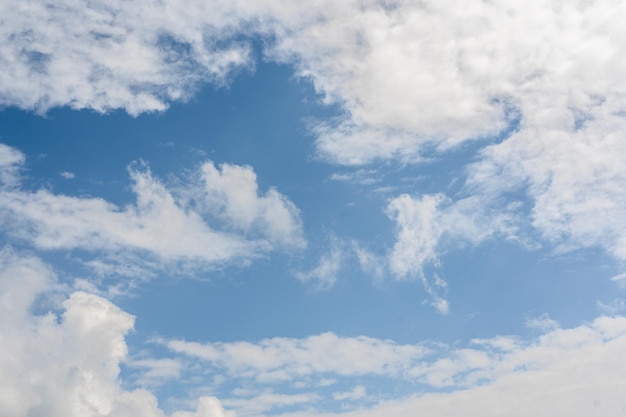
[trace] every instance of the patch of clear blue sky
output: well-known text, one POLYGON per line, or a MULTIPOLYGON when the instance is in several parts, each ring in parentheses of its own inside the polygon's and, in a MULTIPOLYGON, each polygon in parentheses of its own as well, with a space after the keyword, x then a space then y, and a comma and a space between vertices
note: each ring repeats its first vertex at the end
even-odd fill
MULTIPOLYGON (((228 88, 206 87, 187 103, 173 104, 167 112, 132 117, 118 111, 103 115, 89 111, 53 110, 43 117, 12 109, 0 111, 0 140, 27 154, 26 187, 46 187, 62 194, 99 196, 122 206, 133 200, 126 166, 139 159, 147 161, 156 176, 163 178, 191 169, 204 160, 250 165, 255 169, 261 191, 273 185, 300 208, 310 246, 300 255, 274 253, 247 266, 200 273, 197 279, 161 276, 139 288, 134 296, 114 301, 137 317, 136 331, 128 340, 138 344, 152 335, 203 341, 257 340, 273 336, 302 337, 331 330, 342 335, 361 335, 393 339, 400 343, 413 343, 428 339, 446 342, 505 334, 532 334, 522 326, 526 315, 549 313, 560 322, 573 325, 597 315, 596 299, 610 300, 613 286, 607 279, 615 272, 613 263, 596 250, 555 258, 546 250, 528 251, 514 244, 492 241, 479 247, 451 251, 442 258, 443 266, 437 271, 449 284, 450 316, 441 316, 422 301, 429 299, 418 282, 385 282, 376 285, 357 267, 355 259, 346 260, 333 290, 318 292, 294 279, 293 271, 311 268, 328 249, 330 236, 359 240, 381 254, 393 244, 393 225, 382 212, 389 198, 403 192, 413 194, 458 191, 463 179, 465 165, 487 141, 478 141, 419 165, 396 167, 392 164, 377 164, 367 167, 378 171, 379 186, 392 186, 392 192, 373 192, 372 187, 330 181, 331 174, 351 170, 334 166, 314 158, 314 139, 307 127, 310 122, 337 115, 337 108, 322 106, 310 83, 293 78, 293 68, 259 61, 254 72, 240 72, 228 88), (65 170, 77 176, 69 181, 58 174, 65 170)), ((84 272, 61 251, 45 254, 46 258, 67 269, 70 275, 84 272)))

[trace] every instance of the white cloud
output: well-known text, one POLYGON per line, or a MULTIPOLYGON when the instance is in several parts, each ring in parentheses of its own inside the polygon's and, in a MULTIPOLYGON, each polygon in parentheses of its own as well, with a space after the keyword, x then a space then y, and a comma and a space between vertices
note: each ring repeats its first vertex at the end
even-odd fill
MULTIPOLYGON (((386 268, 398 280, 420 278, 426 291, 431 298, 431 303, 441 314, 449 313, 449 306, 445 296, 447 283, 433 271, 429 272, 424 270, 439 267, 441 254, 451 247, 469 244, 475 245, 495 236, 501 235, 507 237, 514 236, 517 230, 513 223, 515 216, 507 212, 486 211, 482 207, 483 202, 473 196, 453 202, 441 194, 414 196, 403 194, 391 200, 385 210, 388 217, 395 222, 396 230, 395 243, 386 256, 386 268)), ((376 258, 359 247, 356 252, 362 268, 367 272, 376 258)), ((373 272, 380 274, 380 266, 373 272)))
MULTIPOLYGON (((102 199, 59 195, 47 190, 27 191, 17 188, 4 188, 0 200, 0 211, 4 217, 2 225, 12 236, 32 243, 36 248, 46 250, 79 249, 94 253, 95 258, 86 262, 101 273, 136 274, 148 274, 152 267, 162 267, 174 262, 189 266, 216 266, 235 260, 249 261, 277 247, 290 248, 301 248, 305 243, 298 211, 288 199, 272 188, 265 196, 256 193, 256 179, 251 168, 225 165, 223 174, 217 178, 192 179, 190 184, 169 188, 153 176, 146 166, 133 166, 129 170, 136 201, 124 207, 119 207, 102 199), (221 187, 222 194, 199 198, 201 205, 194 205, 184 196, 203 187, 221 187), (237 175, 242 172, 247 175, 244 182, 248 189, 244 202, 231 197, 240 193, 237 175), (249 218, 236 217, 240 210, 251 210, 249 218)), ((208 161, 202 168, 213 167, 208 161)))
MULTIPOLYGON (((232 407, 254 415, 273 410, 269 402, 258 410, 250 410, 249 400, 268 392, 283 400, 302 399, 301 411, 285 414, 291 416, 362 416, 467 415, 471 416, 494 415, 568 415, 584 417, 590 415, 617 416, 624 411, 622 377, 626 364, 621 353, 626 346, 626 317, 599 317, 592 322, 569 329, 554 328, 545 330, 545 334, 530 340, 507 336, 471 340, 467 347, 440 344, 398 345, 392 342, 366 338, 339 338, 329 333, 302 339, 269 338, 256 344, 245 342, 201 344, 192 342, 171 341, 167 344, 171 350, 201 359, 203 363, 202 369, 235 378, 243 386, 251 387, 245 392, 237 392, 234 398, 245 396, 243 400, 224 400, 232 407), (307 403, 297 394, 280 394, 276 389, 292 390, 292 382, 306 377, 320 380, 330 374, 344 384, 374 376, 388 380, 369 385, 359 384, 349 391, 321 391, 307 403), (330 401, 343 401, 352 400, 358 411, 337 414, 307 411, 310 406, 330 401), (395 383, 403 385, 414 384, 420 392, 408 398, 391 400, 384 391, 395 383), (285 371, 289 379, 266 381, 259 377, 278 370, 285 371), (388 398, 375 404, 371 406, 371 398, 388 398), (428 386, 446 390, 432 393, 428 386), (267 385, 275 385, 274 391, 267 391, 267 385), (574 397, 577 408, 570 407, 574 397)), ((196 363, 190 369, 198 368, 196 363)))
POLYGON ((142 385, 157 385, 169 379, 177 379, 181 373, 181 362, 175 359, 132 359, 125 362, 129 366, 141 370, 141 374, 135 383, 142 385))
MULTIPOLYGON (((59 316, 51 312, 41 315, 32 314, 32 308, 37 307, 36 299, 50 296, 55 289, 56 277, 39 259, 21 255, 5 247, 0 253, 0 389, 0 416, 23 417, 37 416, 56 417, 129 417, 138 416, 165 417, 153 394, 144 389, 128 391, 121 387, 119 366, 127 354, 125 335, 133 326, 134 318, 102 297, 82 292, 74 292, 62 304, 63 313, 59 316)), ((202 405, 197 415, 201 417, 221 417, 234 414, 202 414, 202 405)), ((216 401, 202 398, 201 403, 216 401)))
POLYGON ((620 298, 615 299, 608 302, 598 301, 597 304, 598 307, 603 313, 613 315, 626 311, 626 299, 620 298))
POLYGON ((546 332, 559 328, 560 326, 558 322, 550 318, 550 316, 546 313, 545 313, 537 317, 527 317, 525 321, 526 327, 546 332))
POLYGON ((66 171, 61 171, 59 175, 64 178, 67 179, 75 179, 76 175, 74 173, 66 171))
POLYGON ((626 273, 621 273, 612 277, 611 276, 611 281, 615 282, 618 286, 619 288, 626 289, 626 273))
POLYGON ((378 375, 399 375, 408 371, 414 361, 426 355, 430 350, 425 346, 399 345, 391 341, 374 339, 363 336, 357 337, 340 337, 332 333, 325 333, 302 339, 280 338, 265 339, 256 344, 247 342, 221 343, 212 343, 204 344, 179 340, 164 341, 168 348, 174 352, 181 353, 207 362, 217 369, 223 370, 233 377, 252 378, 256 380, 274 382, 282 380, 287 381, 309 376, 323 375, 332 374, 339 376, 349 376, 373 374, 378 375))
POLYGON ((255 416, 262 415, 264 412, 272 410, 272 411, 295 405, 310 404, 319 400, 319 396, 313 393, 297 394, 278 394, 271 391, 266 391, 249 398, 234 397, 230 398, 225 398, 222 402, 224 405, 237 410, 237 416, 255 416))
POLYGON ((263 195, 259 195, 256 175, 251 167, 223 164, 218 168, 211 162, 205 162, 201 168, 204 192, 202 205, 212 212, 223 218, 236 228, 246 232, 256 229, 260 230, 271 241, 278 244, 297 247, 305 247, 305 242, 302 236, 302 227, 299 217, 299 212, 295 205, 275 189, 271 188, 263 195))
POLYGON ((168 102, 187 97, 200 81, 223 82, 233 68, 247 65, 249 52, 247 46, 232 42, 221 48, 214 44, 221 38, 228 38, 227 29, 228 23, 214 25, 222 15, 208 5, 197 4, 189 9, 178 6, 174 2, 160 3, 152 0, 127 2, 77 4, 65 1, 51 5, 37 1, 31 0, 23 2, 1 4, 0 13, 8 19, 0 31, 0 62, 5 70, 0 77, 0 88, 2 92, 2 104, 43 111, 56 106, 69 106, 76 109, 89 108, 99 111, 121 108, 132 114, 165 109, 168 102), (211 16, 219 14, 213 23, 211 16))
MULTIPOLYGON (((1 104, 43 111, 56 105, 103 110, 121 108, 133 114, 165 109, 169 102, 187 98, 201 82, 223 83, 234 68, 251 65, 249 46, 239 40, 247 36, 264 38, 264 58, 294 65, 297 75, 310 78, 326 103, 339 105, 344 114, 335 121, 326 121, 315 127, 318 153, 325 159, 343 164, 362 164, 378 160, 418 161, 428 152, 442 152, 461 143, 505 134, 504 140, 482 150, 482 159, 468 170, 468 193, 491 204, 499 200, 486 191, 495 189, 501 197, 520 191, 532 199, 530 213, 532 225, 544 240, 564 251, 598 245, 617 258, 626 260, 625 183, 621 162, 626 156, 622 133, 626 127, 626 82, 622 75, 626 70, 626 6, 613 1, 567 2, 534 0, 522 3, 469 1, 460 6, 452 1, 310 1, 275 0, 261 3, 234 1, 191 2, 183 7, 175 1, 132 0, 127 2, 76 4, 63 0, 52 6, 36 0, 2 3, 0 11, 7 23, 0 28, 1 104)), ((246 212, 239 212, 239 221, 246 221, 246 212)))
MULTIPOLYGON (((502 200, 508 195, 521 192, 527 194, 532 203, 530 208, 521 207, 518 211, 542 238, 562 252, 597 246, 603 248, 617 259, 626 259, 626 208, 626 176, 620 162, 626 157, 626 147, 621 139, 621 133, 626 127, 626 120, 607 114, 619 111, 608 103, 601 105, 584 125, 571 133, 563 131, 550 124, 557 122, 547 121, 545 126, 521 130, 502 143, 485 148, 480 161, 470 166, 466 189, 487 203, 502 209, 502 200)), ((567 122, 574 125, 573 115, 566 114, 562 117, 573 118, 567 122)))
POLYGON ((339 401, 350 400, 354 401, 366 397, 366 388, 361 385, 357 385, 351 390, 343 392, 338 392, 333 394, 333 398, 339 401))
MULTIPOLYGON (((624 414, 623 379, 626 368, 623 352, 626 347, 626 317, 601 317, 591 322, 571 329, 554 329, 529 342, 509 336, 472 340, 468 347, 453 347, 439 344, 437 350, 429 350, 419 345, 402 345, 370 338, 340 338, 330 333, 303 339, 268 338, 257 345, 243 342, 206 344, 170 341, 169 349, 200 357, 217 365, 229 375, 245 374, 249 378, 279 369, 294 377, 306 376, 321 377, 330 373, 341 379, 371 375, 378 375, 406 382, 411 380, 447 388, 446 392, 421 394, 359 407, 354 411, 334 414, 311 411, 311 406, 325 399, 323 392, 287 394, 265 389, 255 394, 253 390, 224 400, 224 404, 241 410, 246 415, 260 415, 289 407, 288 416, 334 416, 359 417, 433 415, 499 416, 556 415, 617 417, 624 414)), ((102 297, 77 291, 64 301, 61 315, 31 313, 36 300, 55 291, 56 277, 38 258, 20 255, 5 247, 0 253, 0 327, 0 416, 80 417, 99 416, 120 417, 143 416, 164 417, 153 394, 144 389, 124 390, 118 370, 128 351, 124 335, 132 328, 134 318, 102 297)), ((174 412, 171 417, 234 417, 234 412, 225 410, 217 397, 202 397, 195 412, 174 412)), ((329 392, 329 399, 340 401, 350 398, 370 402, 358 384, 351 392, 329 392)))
POLYGON ((236 414, 234 412, 225 410, 222 405, 220 401, 215 397, 201 397, 198 402, 198 407, 196 412, 185 412, 181 411, 173 413, 171 417, 236 417, 236 414))
POLYGON ((335 239, 332 240, 329 252, 321 256, 319 262, 314 268, 309 271, 303 272, 295 272, 294 274, 296 278, 302 282, 313 282, 317 289, 324 290, 332 288, 337 280, 337 276, 341 268, 343 255, 343 251, 339 242, 335 239))
POLYGON ((7 187, 15 186, 19 181, 18 171, 25 159, 23 154, 17 150, 4 144, 0 143, 0 186, 7 187))
POLYGON ((371 185, 376 183, 380 181, 380 175, 377 170, 369 169, 357 169, 359 170, 333 173, 330 177, 330 180, 335 181, 344 182, 353 184, 364 185, 371 185))

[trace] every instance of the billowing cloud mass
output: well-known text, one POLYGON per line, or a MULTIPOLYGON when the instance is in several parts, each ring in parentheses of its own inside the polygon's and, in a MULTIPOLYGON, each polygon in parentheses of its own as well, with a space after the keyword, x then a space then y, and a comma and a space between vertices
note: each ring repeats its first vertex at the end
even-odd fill
MULTIPOLYGON (((137 163, 129 169, 136 201, 123 208, 99 198, 65 196, 43 189, 31 192, 18 187, 4 186, 0 202, 3 228, 14 238, 29 242, 36 248, 46 250, 70 250, 79 249, 96 254, 87 263, 100 272, 134 276, 156 267, 178 262, 192 267, 196 264, 209 267, 224 264, 234 260, 249 261, 275 248, 302 248, 305 244, 298 210, 288 199, 274 189, 270 189, 266 194, 259 194, 255 175, 251 168, 225 164, 219 170, 210 162, 206 162, 196 177, 186 184, 169 188, 153 176, 146 166, 137 163)), ((24 158, 15 149, 4 146, 0 151, 0 159, 12 162, 3 170, 9 184, 16 183, 16 173, 24 158)))
MULTIPOLYGON (((31 0, 1 5, 4 18, 0 31, 0 62, 5 70, 0 77, 1 104, 44 111, 53 106, 106 110, 120 108, 133 114, 164 109, 171 102, 189 97, 201 82, 223 83, 234 69, 254 65, 249 40, 254 36, 264 39, 264 58, 294 65, 298 75, 309 78, 328 104, 340 104, 344 116, 315 126, 319 154, 330 161, 351 165, 392 158, 418 162, 424 153, 443 152, 465 141, 479 141, 502 135, 504 140, 482 150, 480 160, 468 169, 467 195, 521 192, 531 199, 530 222, 542 239, 565 250, 598 245, 619 259, 626 259, 626 239, 624 174, 620 162, 626 158, 623 136, 626 104, 626 30, 622 23, 626 15, 624 3, 608 0, 585 2, 530 1, 518 4, 502 1, 485 2, 413 1, 382 2, 370 0, 296 2, 287 0, 266 2, 220 1, 188 3, 184 7, 174 1, 91 2, 80 6, 64 1, 50 5, 31 0)), ((239 220, 251 222, 250 213, 240 212, 239 220)))
MULTIPOLYGON (((253 66, 250 38, 262 37, 264 58, 294 65, 297 75, 309 78, 328 104, 338 104, 344 113, 333 122, 327 121, 314 126, 319 154, 330 161, 351 165, 393 158, 418 162, 424 153, 443 152, 465 141, 479 141, 502 135, 504 140, 482 150, 480 161, 469 168, 467 193, 523 191, 531 200, 531 224, 542 238, 564 250, 599 245, 621 260, 626 258, 626 223, 601 219, 624 219, 625 184, 620 162, 626 158, 623 136, 626 105, 626 30, 622 23, 626 15, 624 3, 608 0, 563 2, 534 0, 517 4, 504 1, 478 2, 428 1, 424 2, 359 0, 298 2, 289 0, 265 2, 230 1, 194 2, 182 5, 175 1, 92 2, 79 5, 64 1, 49 4, 31 0, 0 5, 4 23, 0 32, 0 62, 5 70, 0 77, 1 104, 42 111, 57 106, 106 110, 121 108, 133 114, 167 108, 168 103, 189 97, 201 82, 224 83, 234 69, 253 66)), ((239 212, 240 220, 250 221, 249 214, 239 212)))
MULTIPOLYGON (((598 247, 621 263, 626 259, 626 2, 615 0, 489 0, 344 0, 197 1, 157 0, 70 1, 11 0, 0 3, 0 104, 43 114, 54 108, 88 109, 103 113, 120 109, 132 115, 166 110, 170 104, 187 100, 204 85, 225 86, 241 71, 253 71, 257 59, 290 65, 296 76, 310 81, 322 102, 335 112, 333 118, 309 121, 317 161, 344 166, 332 179, 365 187, 382 181, 378 174, 390 161, 400 166, 441 161, 461 149, 471 161, 454 175, 457 186, 425 191, 419 187, 389 197, 381 211, 396 230, 392 243, 373 253, 364 242, 350 241, 361 267, 376 276, 421 280, 434 308, 447 314, 446 284, 435 272, 444 251, 501 238, 557 254, 598 247)), ((0 251, 0 417, 166 417, 154 393, 121 380, 123 361, 139 375, 134 382, 148 386, 165 378, 205 385, 201 395, 190 394, 194 410, 173 411, 170 417, 220 417, 280 415, 284 417, 407 417, 424 416, 510 417, 623 417, 626 413, 626 317, 604 317, 564 330, 547 314, 527 319, 526 326, 542 335, 531 340, 501 335, 457 345, 432 342, 404 343, 364 336, 344 336, 331 332, 300 337, 269 337, 259 341, 199 342, 164 336, 155 339, 163 357, 129 358, 125 336, 133 327, 134 317, 94 293, 96 278, 83 279, 84 292, 73 292, 57 282, 53 268, 32 255, 7 247, 0 251), (366 383, 375 379, 414 391, 388 398, 366 383)), ((129 174, 134 200, 123 206, 95 197, 62 195, 49 189, 32 190, 21 183, 25 157, 19 150, 0 144, 0 237, 37 252, 67 251, 99 276, 142 276, 176 267, 177 272, 250 262, 275 250, 301 250, 307 245, 298 208, 276 189, 260 190, 252 167, 208 162, 170 182, 155 177, 145 163, 131 164, 129 174)), ((330 289, 346 255, 343 248, 323 251, 319 264, 295 277, 330 289)), ((626 302, 618 293, 612 301, 596 303, 608 315, 624 311, 626 302)), ((60 171, 63 178, 73 179, 72 171, 60 171)), ((621 287, 623 273, 613 279, 621 287)))
MULTIPOLYGON (((126 334, 133 326, 134 318, 105 299, 98 296, 82 292, 74 292, 62 304, 63 313, 59 316, 50 312, 41 315, 33 314, 33 308, 41 308, 37 303, 55 293, 56 277, 49 267, 35 257, 20 255, 7 247, 0 250, 0 355, 0 416, 5 417, 132 417, 136 416, 165 417, 153 394, 144 389, 126 390, 121 387, 120 364, 127 355, 126 334)), ((224 412, 216 398, 201 398, 197 413, 173 413, 177 417, 185 416, 202 417, 224 417, 233 415, 224 412)))

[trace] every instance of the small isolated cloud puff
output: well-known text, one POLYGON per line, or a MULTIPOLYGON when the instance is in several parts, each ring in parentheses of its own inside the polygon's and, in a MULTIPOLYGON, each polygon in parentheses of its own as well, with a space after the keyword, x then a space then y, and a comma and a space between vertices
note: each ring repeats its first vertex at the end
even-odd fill
MULTIPOLYGON (((38 258, 22 256, 7 248, 0 251, 0 341, 0 415, 15 417, 41 416, 54 417, 133 417, 137 416, 164 417, 153 394, 144 389, 124 390, 121 386, 119 365, 128 353, 124 335, 133 327, 134 318, 102 297, 82 292, 75 292, 63 302, 63 314, 59 317, 55 314, 33 315, 31 309, 36 298, 47 294, 54 289, 56 277, 38 258)), ((197 413, 181 414, 202 417, 235 417, 232 413, 225 412, 215 398, 202 398, 197 413)))
POLYGON ((65 179, 71 180, 76 178, 76 176, 74 173, 67 171, 61 171, 59 175, 65 179))
POLYGON ((546 313, 545 313, 537 317, 527 317, 525 321, 525 326, 531 329, 535 329, 540 331, 545 332, 551 331, 559 328, 560 326, 558 322, 554 320, 546 313))
MULTIPOLYGON (((90 261, 99 271, 123 274, 141 273, 143 269, 166 265, 172 262, 180 262, 198 266, 216 266, 238 259, 247 261, 271 250, 276 246, 301 248, 304 244, 298 211, 288 199, 273 189, 264 196, 257 195, 255 178, 251 169, 232 166, 219 179, 205 178, 199 179, 208 187, 222 186, 222 194, 204 199, 201 209, 197 209, 183 196, 198 189, 197 183, 184 184, 177 188, 169 188, 152 176, 147 167, 135 164, 129 170, 136 201, 123 208, 98 198, 74 197, 55 194, 47 190, 30 191, 4 187, 0 200, 0 209, 3 219, 0 225, 14 237, 32 243, 36 248, 45 250, 78 249, 93 253, 100 257, 90 261), (248 172, 247 185, 255 191, 246 195, 244 202, 231 197, 240 195, 240 191, 230 187, 241 185, 231 180, 240 171, 248 172), (240 210, 247 210, 247 203, 252 207, 252 219, 237 217, 240 210), (256 233, 252 237, 246 233, 253 228, 256 233)), ((204 167, 213 166, 208 162, 204 167)))

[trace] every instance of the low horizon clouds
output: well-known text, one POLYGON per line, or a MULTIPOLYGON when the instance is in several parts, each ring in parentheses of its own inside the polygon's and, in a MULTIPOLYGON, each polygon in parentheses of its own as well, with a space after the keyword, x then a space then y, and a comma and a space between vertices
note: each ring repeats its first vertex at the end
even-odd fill
POLYGON ((615 383, 626 370, 626 362, 619 353, 626 347, 626 317, 604 317, 571 329, 560 329, 546 314, 530 321, 551 322, 549 327, 540 326, 544 334, 530 341, 508 335, 471 340, 466 347, 430 342, 408 345, 363 336, 345 337, 327 333, 301 338, 274 338, 253 342, 203 343, 159 339, 175 357, 129 362, 130 366, 146 368, 146 378, 177 380, 186 378, 206 380, 216 390, 213 373, 240 380, 245 387, 223 391, 222 401, 213 396, 200 397, 196 412, 178 411, 168 415, 160 409, 155 396, 146 388, 123 388, 119 368, 129 357, 125 336, 133 327, 135 318, 100 296, 77 291, 60 300, 53 295, 59 290, 55 273, 38 258, 6 248, 0 250, 1 327, 0 338, 5 353, 0 360, 1 385, 0 415, 18 417, 44 414, 51 417, 130 416, 213 417, 262 416, 285 407, 305 406, 300 412, 283 415, 378 417, 387 415, 410 416, 417 412, 440 415, 457 415, 465 409, 468 416, 526 415, 617 416, 624 411, 623 384, 615 383), (378 376, 399 382, 411 380, 439 389, 454 389, 389 400, 355 382, 366 376, 378 376), (59 309, 42 315, 33 313, 32 307, 43 299, 56 303, 59 309), (347 409, 339 413, 324 412, 320 402, 326 399, 344 403, 347 409), (367 408, 355 407, 354 402, 363 400, 373 405, 367 408), (277 391, 286 381, 291 386, 284 392, 277 391), (342 388, 355 377, 351 391, 342 388), (165 367, 169 370, 159 374, 153 370, 165 367), (232 409, 227 412, 222 404, 226 404, 232 409), (314 387, 326 387, 322 392, 314 387))

